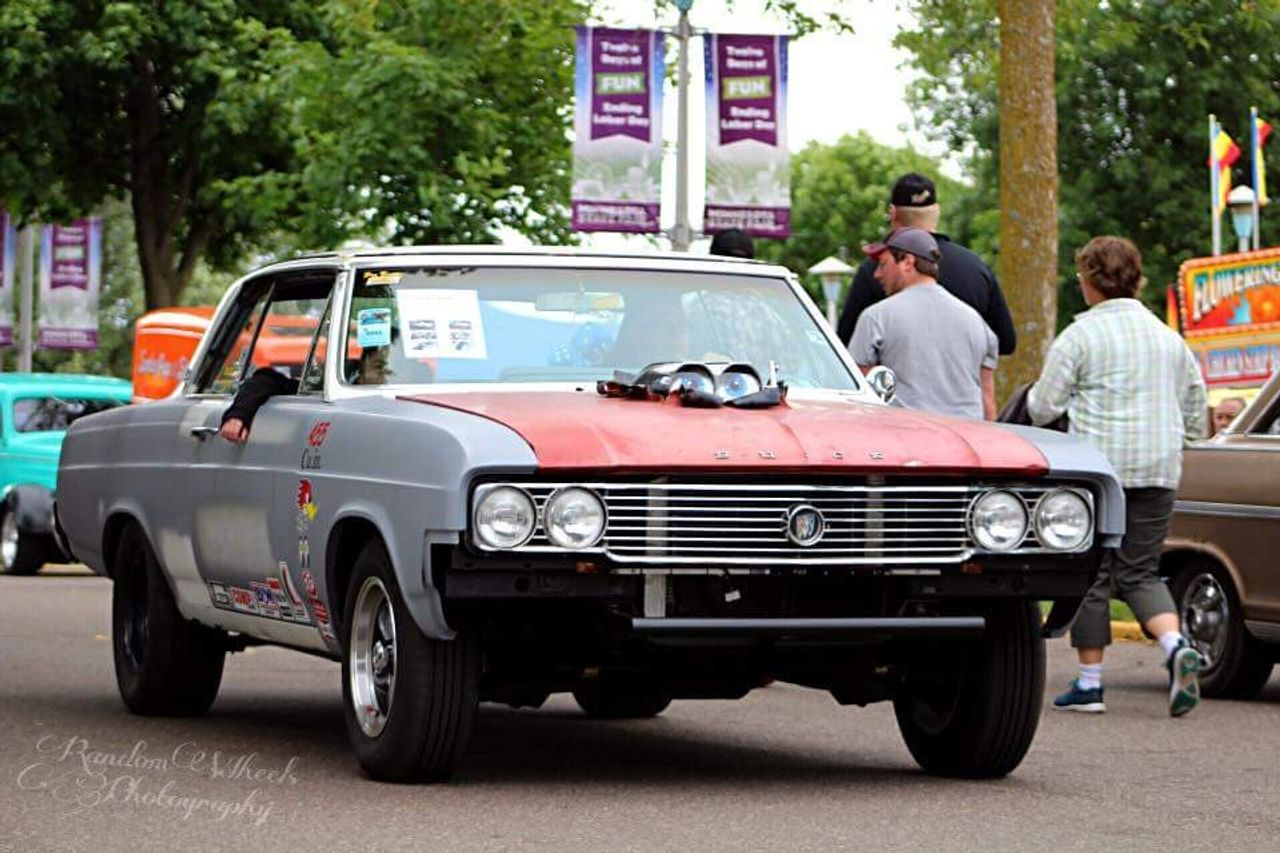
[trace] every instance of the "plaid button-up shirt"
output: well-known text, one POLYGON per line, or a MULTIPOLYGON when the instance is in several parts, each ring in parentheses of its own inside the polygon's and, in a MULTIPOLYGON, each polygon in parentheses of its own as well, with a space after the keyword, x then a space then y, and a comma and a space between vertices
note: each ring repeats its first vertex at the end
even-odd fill
POLYGON ((1156 487, 1177 488, 1181 472, 1181 452, 1186 442, 1203 436, 1207 425, 1207 404, 1205 386, 1194 356, 1179 335, 1163 324, 1137 299, 1108 299, 1081 313, 1053 343, 1040 377, 1027 396, 1028 413, 1036 424, 1046 424, 1065 412, 1070 418, 1070 432, 1092 441, 1110 460, 1125 488, 1156 487))

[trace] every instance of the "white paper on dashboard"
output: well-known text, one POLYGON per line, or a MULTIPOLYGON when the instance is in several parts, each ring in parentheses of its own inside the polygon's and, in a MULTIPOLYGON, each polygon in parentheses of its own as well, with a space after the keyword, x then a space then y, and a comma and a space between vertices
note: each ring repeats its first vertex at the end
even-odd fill
POLYGON ((476 291, 441 289, 419 290, 402 289, 396 291, 399 309, 400 333, 405 356, 413 359, 440 358, 486 359, 487 353, 478 297, 476 291))

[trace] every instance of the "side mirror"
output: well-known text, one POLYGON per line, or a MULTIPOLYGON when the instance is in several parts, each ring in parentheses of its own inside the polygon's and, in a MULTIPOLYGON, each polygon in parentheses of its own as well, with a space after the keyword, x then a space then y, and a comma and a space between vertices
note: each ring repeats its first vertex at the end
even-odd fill
POLYGON ((873 391, 886 403, 892 402, 896 389, 896 376, 891 368, 881 365, 877 365, 867 372, 866 378, 873 391))

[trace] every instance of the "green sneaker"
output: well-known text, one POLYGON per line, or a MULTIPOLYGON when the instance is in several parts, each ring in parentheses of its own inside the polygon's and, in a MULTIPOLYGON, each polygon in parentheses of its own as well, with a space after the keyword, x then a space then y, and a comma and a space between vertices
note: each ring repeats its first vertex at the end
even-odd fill
POLYGON ((1175 650, 1166 663, 1169 673, 1169 707, 1171 716, 1178 717, 1190 712, 1198 703, 1200 696, 1198 681, 1198 675, 1201 665, 1201 659, 1199 653, 1184 641, 1175 650))

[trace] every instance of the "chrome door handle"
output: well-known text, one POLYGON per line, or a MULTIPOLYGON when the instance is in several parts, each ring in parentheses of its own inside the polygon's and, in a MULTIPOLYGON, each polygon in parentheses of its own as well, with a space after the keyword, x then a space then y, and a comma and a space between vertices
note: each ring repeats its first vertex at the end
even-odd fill
POLYGON ((190 434, 198 439, 203 440, 211 436, 215 435, 219 432, 219 428, 208 426, 198 426, 190 429, 190 434))

